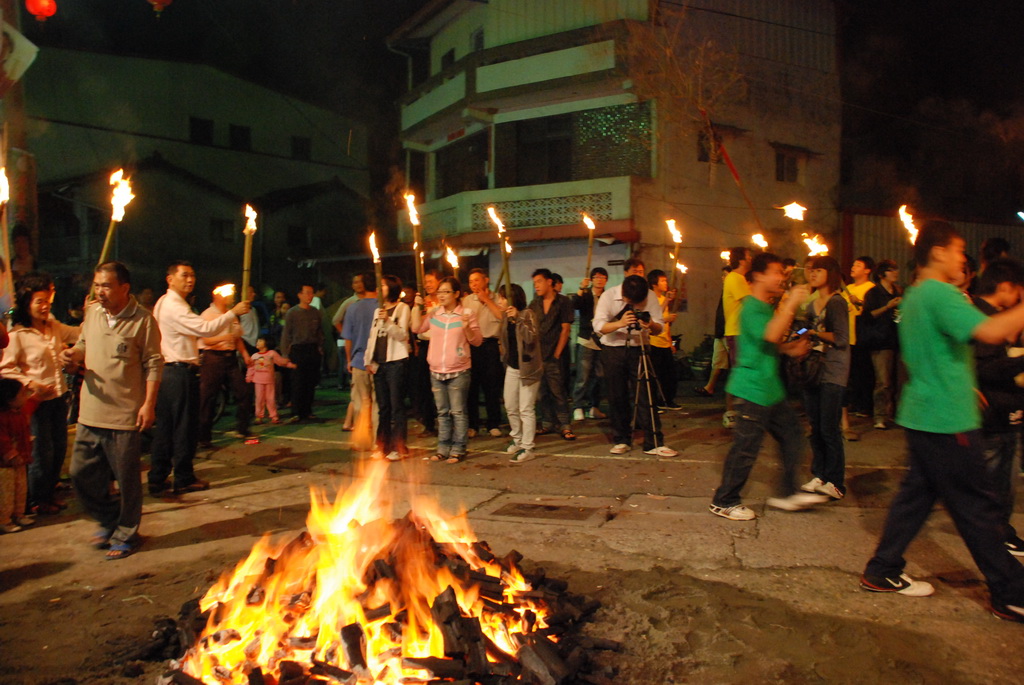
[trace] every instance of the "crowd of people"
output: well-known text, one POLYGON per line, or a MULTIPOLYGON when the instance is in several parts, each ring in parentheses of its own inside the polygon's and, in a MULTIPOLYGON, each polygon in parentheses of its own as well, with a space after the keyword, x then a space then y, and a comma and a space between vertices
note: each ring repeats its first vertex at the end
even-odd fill
MULTIPOLYGON (((732 249, 723 274, 710 378, 693 392, 710 397, 727 369, 724 423, 733 437, 709 511, 734 522, 758 517, 740 498, 767 432, 779 442, 782 466, 777 491, 766 505, 793 512, 847 496, 845 443, 858 437, 849 427, 850 415, 870 417, 876 431, 899 425, 906 430, 910 465, 860 585, 866 590, 926 597, 934 588, 905 574, 903 553, 941 499, 990 586, 993 614, 1024 622, 1024 545, 1011 524, 1024 400, 1024 267, 1008 257, 1009 245, 998 238, 985 243, 977 270, 964 253, 964 241, 947 222, 933 221, 922 226, 904 291, 897 262, 860 255, 847 273, 827 254, 796 261, 742 247, 732 249), (808 450, 810 481, 797 482, 808 450)), ((16 532, 39 516, 58 512, 69 421, 77 423, 69 474, 84 510, 100 524, 90 542, 113 560, 132 555, 141 542, 143 432, 153 434, 147 488, 153 496, 188 494, 210 488, 193 470, 197 449, 210 446, 219 392, 230 387, 236 405, 233 436, 247 438, 252 422, 280 422, 277 399, 291 407, 291 423, 315 421, 314 398, 325 360, 324 287, 303 284, 292 307, 281 291, 267 307, 251 288, 238 303, 232 289, 216 288, 204 312, 193 310, 196 273, 187 261, 168 265, 166 293, 132 295, 132 277, 123 263, 98 265, 80 326, 61 323, 51 313, 55 284, 45 273, 31 272, 19 277, 0 359, 0 531, 16 532)), ((339 304, 332 318, 352 396, 341 428, 372 434, 371 459, 409 459, 408 425, 415 417, 432 446, 425 459, 448 463, 464 461, 474 437, 510 438, 505 451, 512 465, 536 459, 540 435, 573 442, 578 422, 608 418, 609 454, 626 455, 641 432, 643 454, 666 459, 678 455, 664 440, 660 416, 677 410, 677 342, 671 330, 679 303, 666 275, 634 257, 624 261, 622 283, 608 288, 609 271, 596 266, 571 296, 563 294, 564 280, 544 267, 532 272, 532 298, 517 283, 493 289, 486 269, 471 269, 466 283, 436 271, 426 272, 421 293, 392 275, 356 274, 352 297, 339 304)))

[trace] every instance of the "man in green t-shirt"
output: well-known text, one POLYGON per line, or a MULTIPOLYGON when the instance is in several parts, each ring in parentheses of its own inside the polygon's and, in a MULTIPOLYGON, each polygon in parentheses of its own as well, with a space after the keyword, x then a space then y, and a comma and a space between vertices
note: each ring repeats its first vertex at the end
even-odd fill
POLYGON ((750 283, 750 295, 744 298, 739 318, 738 350, 737 359, 725 391, 734 396, 738 420, 734 430, 734 440, 723 466, 722 480, 709 507, 710 513, 732 520, 753 520, 757 515, 741 503, 740 492, 746 483, 767 431, 780 443, 783 468, 778 497, 768 498, 767 505, 788 511, 800 510, 829 500, 825 495, 797 491, 795 481, 796 464, 805 451, 803 431, 793 409, 789 406, 779 369, 779 353, 801 357, 810 350, 810 341, 806 336, 787 341, 795 312, 808 297, 809 291, 806 285, 796 286, 784 295, 782 259, 770 253, 761 253, 754 257, 747 279, 750 283), (776 311, 770 303, 779 296, 783 297, 776 311))
POLYGON ((902 392, 896 420, 906 431, 910 467, 893 500, 875 555, 868 563, 860 583, 863 589, 876 592, 894 592, 910 596, 929 596, 935 591, 930 583, 914 580, 904 572, 904 553, 929 516, 936 501, 941 500, 990 587, 992 613, 1002 619, 1024 622, 1024 568, 1005 548, 999 503, 990 485, 982 452, 981 425, 970 340, 993 344, 1019 335, 1024 326, 1024 306, 1019 305, 989 317, 971 305, 952 283, 962 277, 965 263, 964 242, 950 223, 930 220, 921 228, 914 250, 918 271, 916 284, 907 290, 901 305, 899 332, 901 351, 909 379, 902 392))

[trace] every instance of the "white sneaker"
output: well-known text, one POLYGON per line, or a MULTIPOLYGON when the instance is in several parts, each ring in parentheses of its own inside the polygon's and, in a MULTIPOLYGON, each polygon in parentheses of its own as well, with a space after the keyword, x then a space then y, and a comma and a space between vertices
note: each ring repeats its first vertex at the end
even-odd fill
POLYGON ((627 453, 631 449, 629 444, 620 443, 615 445, 610 449, 610 453, 615 455, 619 455, 627 453))
POLYGON ((771 497, 766 500, 767 505, 785 511, 798 511, 810 508, 815 505, 830 501, 826 495, 799 492, 784 498, 771 497))
POLYGON ((834 500, 839 500, 844 497, 844 493, 838 489, 835 485, 830 482, 824 483, 816 488, 813 492, 827 496, 834 500))
POLYGON ((385 453, 380 450, 376 450, 370 454, 370 458, 374 460, 379 460, 385 458, 385 453))
POLYGON ((496 428, 495 428, 488 430, 488 434, 492 437, 501 437, 502 435, 502 431, 496 428))
POLYGON ((14 533, 22 531, 23 529, 22 527, 14 523, 11 523, 0 526, 0 532, 5 533, 14 533))
POLYGON ((723 415, 723 426, 727 428, 734 428, 737 420, 737 411, 726 411, 723 415))
POLYGON ((806 483, 800 486, 800 490, 804 492, 813 493, 817 492, 819 487, 823 486, 825 483, 822 479, 815 477, 806 483))
POLYGON ((590 419, 603 419, 608 416, 597 407, 592 407, 587 413, 587 417, 590 419))
POLYGON ((662 446, 656 447, 650 450, 645 450, 644 454, 661 457, 673 457, 678 456, 679 452, 663 445, 662 446))
POLYGON ((504 450, 506 454, 515 454, 522 450, 514 441, 510 441, 504 450))
POLYGON ((756 516, 754 511, 743 505, 735 505, 731 507, 721 507, 711 504, 708 510, 713 514, 730 520, 739 521, 755 520, 756 516))
POLYGON ((874 428, 878 430, 887 430, 888 426, 884 420, 879 420, 874 422, 874 428))
POLYGON ((385 456, 388 461, 398 461, 402 460, 402 456, 396 451, 392 451, 385 456))
POLYGON ((904 573, 896 578, 867 576, 862 576, 860 584, 863 589, 874 592, 893 592, 912 597, 926 597, 934 594, 934 587, 928 582, 915 580, 904 573))
POLYGON ((583 408, 575 408, 573 411, 572 420, 575 422, 583 421, 585 418, 585 414, 583 408))
POLYGON ((522 450, 512 457, 509 461, 514 464, 524 463, 525 462, 530 461, 536 458, 536 456, 534 452, 527 450, 522 450))

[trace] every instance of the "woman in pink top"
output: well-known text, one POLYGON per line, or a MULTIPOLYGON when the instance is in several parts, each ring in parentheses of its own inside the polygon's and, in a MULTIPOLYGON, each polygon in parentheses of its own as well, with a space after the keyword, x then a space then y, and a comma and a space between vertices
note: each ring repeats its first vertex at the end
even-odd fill
POLYGON ((274 369, 275 365, 293 369, 297 366, 270 348, 267 338, 261 336, 256 341, 257 353, 250 356, 246 381, 255 384, 255 413, 256 423, 261 423, 265 407, 274 425, 280 423, 277 411, 275 392, 275 376, 274 369))
POLYGON ((468 427, 466 408, 471 366, 470 345, 479 346, 483 340, 475 313, 461 306, 461 285, 456 278, 446 277, 440 281, 435 294, 439 304, 422 313, 423 299, 418 294, 412 314, 412 331, 417 334, 430 330, 430 346, 428 352, 432 389, 438 414, 438 441, 437 452, 430 460, 457 463, 465 457, 468 427))

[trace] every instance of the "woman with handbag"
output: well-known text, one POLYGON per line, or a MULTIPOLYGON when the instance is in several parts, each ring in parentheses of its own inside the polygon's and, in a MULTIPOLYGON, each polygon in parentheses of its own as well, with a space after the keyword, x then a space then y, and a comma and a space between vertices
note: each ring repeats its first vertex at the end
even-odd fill
MULTIPOLYGON (((813 478, 802 486, 801 490, 826 495, 837 501, 845 495, 845 457, 841 424, 842 410, 850 368, 849 319, 847 304, 840 292, 842 285, 842 272, 836 259, 829 256, 818 256, 812 261, 807 273, 808 284, 816 290, 807 308, 806 335, 810 337, 813 346, 809 356, 819 356, 817 367, 813 373, 806 374, 803 392, 805 409, 811 425, 810 441, 813 453, 811 468, 813 478)), ((814 366, 813 360, 805 360, 805 366, 814 366)))

